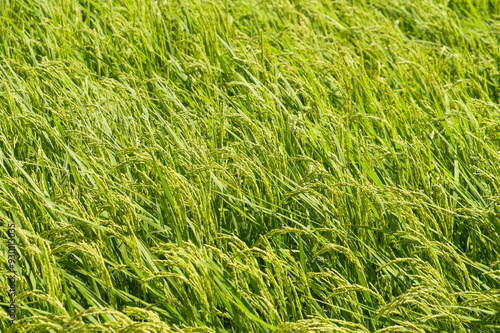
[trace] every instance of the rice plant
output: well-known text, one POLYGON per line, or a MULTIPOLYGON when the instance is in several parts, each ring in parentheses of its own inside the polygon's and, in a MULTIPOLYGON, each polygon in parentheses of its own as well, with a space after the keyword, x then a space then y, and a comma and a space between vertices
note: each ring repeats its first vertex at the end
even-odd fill
POLYGON ((500 3, 496 0, 101 0, 0 0, 0 218, 2 230, 0 281, 0 332, 212 333, 261 332, 367 332, 499 332, 500 323, 500 3), (10 224, 16 225, 16 321, 10 321, 8 236, 10 224))

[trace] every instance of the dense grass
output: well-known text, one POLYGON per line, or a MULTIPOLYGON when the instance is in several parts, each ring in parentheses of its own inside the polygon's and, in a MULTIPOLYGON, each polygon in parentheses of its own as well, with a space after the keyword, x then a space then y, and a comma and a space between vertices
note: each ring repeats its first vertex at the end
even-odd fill
POLYGON ((17 224, 18 250, 18 318, 14 327, 9 324, 7 241, 2 242, 0 331, 7 332, 497 332, 500 326, 500 3, 496 0, 336 0, 212 0, 103 0, 0 0, 0 216, 3 238, 7 239, 7 223, 17 224))

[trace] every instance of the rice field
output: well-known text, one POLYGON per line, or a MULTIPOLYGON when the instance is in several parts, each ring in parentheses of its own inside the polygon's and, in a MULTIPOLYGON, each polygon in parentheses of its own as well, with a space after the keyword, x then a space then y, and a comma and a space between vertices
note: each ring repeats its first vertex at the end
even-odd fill
POLYGON ((500 332, 500 2, 496 0, 80 0, 0 0, 0 216, 2 235, 0 258, 0 332, 142 333, 333 332, 339 333, 500 332), (16 235, 16 322, 10 323, 8 228, 14 224, 16 235))

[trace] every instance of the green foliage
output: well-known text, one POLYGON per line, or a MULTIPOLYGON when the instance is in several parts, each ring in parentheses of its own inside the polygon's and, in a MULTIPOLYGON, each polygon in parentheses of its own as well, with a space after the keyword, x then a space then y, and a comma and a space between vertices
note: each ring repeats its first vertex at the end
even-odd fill
POLYGON ((500 3, 494 0, 271 0, 165 0, 0 0, 0 220, 5 240, 9 223, 16 223, 18 249, 17 322, 9 327, 7 242, 1 243, 0 293, 3 297, 0 319, 1 332, 283 332, 496 332, 500 329, 500 3))

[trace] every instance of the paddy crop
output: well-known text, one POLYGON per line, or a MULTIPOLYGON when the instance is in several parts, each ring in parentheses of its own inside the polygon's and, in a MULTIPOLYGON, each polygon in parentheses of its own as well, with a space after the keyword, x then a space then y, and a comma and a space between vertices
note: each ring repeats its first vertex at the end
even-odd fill
POLYGON ((268 0, 164 0, 0 0, 0 219, 2 228, 0 332, 404 332, 498 332, 500 321, 500 2, 489 0, 268 0), (14 223, 16 239, 16 322, 11 326, 9 311, 9 227, 14 223))

